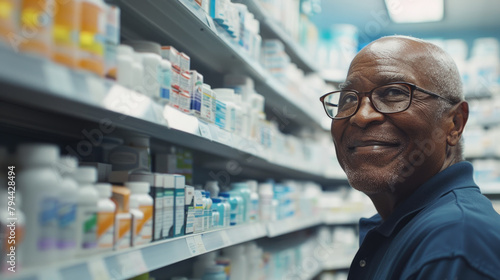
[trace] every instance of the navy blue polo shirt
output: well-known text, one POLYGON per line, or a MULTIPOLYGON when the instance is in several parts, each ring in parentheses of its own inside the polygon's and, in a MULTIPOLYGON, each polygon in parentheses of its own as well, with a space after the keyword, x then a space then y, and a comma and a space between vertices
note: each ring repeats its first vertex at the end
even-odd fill
POLYGON ((437 174, 421 186, 384 221, 378 214, 368 219, 360 219, 360 247, 350 267, 348 280, 375 279, 379 280, 396 279, 466 279, 500 279, 500 216, 493 208, 491 203, 480 191, 473 179, 473 169, 470 163, 465 161, 453 165, 437 174))

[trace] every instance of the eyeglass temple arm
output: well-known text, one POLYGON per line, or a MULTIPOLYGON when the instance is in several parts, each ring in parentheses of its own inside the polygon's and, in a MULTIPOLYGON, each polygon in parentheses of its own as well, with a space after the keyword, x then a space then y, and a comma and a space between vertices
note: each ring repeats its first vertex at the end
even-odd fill
POLYGON ((453 103, 455 102, 447 98, 432 92, 421 88, 416 86, 415 89, 419 90, 420 91, 435 97, 441 98, 448 101, 448 102, 453 103))

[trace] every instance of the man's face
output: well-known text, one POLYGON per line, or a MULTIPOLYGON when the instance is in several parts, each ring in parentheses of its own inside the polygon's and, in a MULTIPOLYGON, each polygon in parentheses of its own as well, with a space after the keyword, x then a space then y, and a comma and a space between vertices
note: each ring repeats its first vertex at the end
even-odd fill
MULTIPOLYGON (((339 162, 347 174, 350 184, 356 189, 369 194, 384 192, 398 193, 418 186, 440 171, 445 159, 446 149, 446 142, 444 122, 438 117, 439 99, 415 90, 411 105, 406 111, 390 114, 383 114, 376 111, 367 96, 361 99, 358 111, 350 118, 332 121, 331 130, 339 162)), ((352 89, 361 92, 367 92, 378 86, 384 85, 390 82, 408 82, 431 91, 435 91, 435 86, 430 83, 426 76, 425 62, 413 56, 420 50, 410 43, 391 40, 373 44, 370 49, 362 51, 352 62, 346 81, 346 89, 352 89)))

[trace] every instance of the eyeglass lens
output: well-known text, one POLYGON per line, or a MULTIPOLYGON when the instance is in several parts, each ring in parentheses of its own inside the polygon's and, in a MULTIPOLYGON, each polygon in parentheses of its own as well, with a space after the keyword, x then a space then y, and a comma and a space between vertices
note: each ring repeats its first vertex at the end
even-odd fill
MULTIPOLYGON (((411 89, 408 85, 402 84, 392 84, 379 87, 373 90, 372 93, 371 100, 375 109, 382 113, 394 113, 406 110, 407 109, 411 100, 411 89)), ((348 90, 335 92, 327 96, 324 100, 324 105, 328 115, 333 118, 334 117, 340 118, 344 117, 348 117, 354 114, 358 107, 359 97, 356 92, 348 90)))

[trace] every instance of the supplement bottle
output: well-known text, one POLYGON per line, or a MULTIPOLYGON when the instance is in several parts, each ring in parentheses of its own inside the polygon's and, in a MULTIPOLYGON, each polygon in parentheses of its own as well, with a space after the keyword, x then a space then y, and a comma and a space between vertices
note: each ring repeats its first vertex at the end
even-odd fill
POLYGON ((61 179, 55 167, 59 159, 59 147, 49 144, 21 144, 17 150, 17 160, 18 166, 14 169, 17 175, 16 180, 16 186, 22 186, 17 188, 23 197, 24 201, 23 211, 26 216, 26 234, 24 244, 24 252, 21 253, 24 257, 25 266, 32 266, 46 264, 56 260, 57 256, 56 248, 56 243, 58 235, 58 207, 61 179))
POLYGON ((58 239, 57 243, 58 253, 58 259, 64 260, 75 256, 77 248, 77 224, 78 184, 74 178, 74 174, 78 166, 77 158, 70 156, 62 156, 58 165, 59 172, 62 178, 61 184, 60 195, 58 206, 58 239))
POLYGON ((58 1, 54 1, 55 6, 54 25, 52 33, 53 39, 53 52, 52 57, 54 61, 72 68, 76 68, 78 64, 79 44, 78 35, 80 24, 80 4, 81 0, 72 0, 58 1))
POLYGON ((132 197, 131 195, 130 204, 130 212, 132 217, 131 234, 131 246, 136 246, 144 244, 142 233, 142 229, 144 218, 144 214, 139 208, 139 201, 136 197, 132 197))
POLYGON ((111 199, 112 193, 112 188, 111 184, 107 183, 97 183, 95 187, 99 195, 98 205, 97 224, 97 246, 99 251, 103 251, 112 250, 113 246, 113 242, 115 227, 115 216, 116 206, 111 199))
POLYGON ((112 186, 112 201, 116 204, 117 208, 115 219, 115 225, 114 248, 115 250, 125 249, 130 247, 132 242, 131 238, 132 234, 132 216, 130 212, 130 199, 131 193, 129 189, 125 187, 121 186, 112 186))
POLYGON ((14 34, 18 33, 19 23, 18 13, 20 9, 20 1, 16 0, 0 0, 0 6, 3 6, 4 12, 0 14, 0 44, 5 45, 9 45, 9 38, 10 34, 14 34))
POLYGON ((95 184, 97 180, 97 171, 95 167, 83 166, 78 168, 75 174, 75 178, 79 185, 78 193, 77 220, 77 241, 78 247, 77 255, 88 255, 94 253, 97 246, 97 218, 99 195, 95 187, 95 184))
POLYGON ((95 73, 99 76, 104 77, 105 73, 104 57, 106 30, 106 8, 105 3, 101 0, 81 0, 80 32, 79 40, 80 46, 80 51, 79 68, 95 73))
POLYGON ((133 89, 133 72, 134 52, 131 46, 124 45, 119 45, 117 48, 117 75, 116 79, 117 83, 129 89, 133 89))
POLYGON ((21 10, 19 18, 20 26, 18 30, 22 34, 15 34, 16 39, 12 45, 14 50, 33 54, 47 58, 51 58, 52 50, 52 38, 53 20, 54 4, 55 0, 21 0, 21 10), (24 36, 22 35, 28 31, 30 36, 24 36))
POLYGON ((153 207, 154 203, 153 198, 149 195, 150 187, 149 182, 128 182, 124 185, 131 191, 131 200, 137 200, 138 204, 138 208, 144 215, 143 219, 140 221, 138 226, 140 231, 140 235, 143 241, 139 241, 139 244, 146 244, 152 242, 153 216, 153 207))

